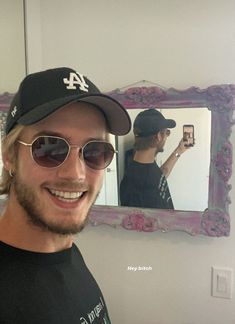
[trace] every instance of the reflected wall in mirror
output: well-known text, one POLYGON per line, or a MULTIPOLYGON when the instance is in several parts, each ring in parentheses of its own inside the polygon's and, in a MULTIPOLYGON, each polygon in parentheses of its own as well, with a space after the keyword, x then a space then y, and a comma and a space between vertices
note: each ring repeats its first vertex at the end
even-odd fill
MULTIPOLYGON (((232 146, 229 139, 234 122, 233 117, 233 111, 235 108, 235 85, 215 85, 204 89, 200 89, 193 87, 180 91, 172 88, 164 90, 156 86, 146 86, 146 82, 142 81, 139 86, 130 87, 124 90, 117 89, 107 94, 118 100, 127 110, 152 108, 161 109, 164 114, 172 114, 174 108, 178 110, 184 109, 198 112, 200 107, 210 111, 211 119, 211 136, 210 147, 210 155, 208 197, 207 201, 209 205, 203 210, 172 210, 146 209, 126 207, 94 206, 91 210, 89 218, 92 225, 97 225, 106 224, 114 227, 119 226, 129 230, 143 231, 147 232, 160 231, 164 232, 177 230, 186 232, 193 235, 200 234, 211 236, 228 236, 230 232, 229 203, 230 203, 229 194, 231 187, 229 182, 232 172, 232 146)), ((0 108, 3 117, 5 115, 12 97, 11 95, 6 94, 0 97, 0 108)), ((191 194, 192 196, 196 196, 198 190, 195 185, 191 194)), ((201 135, 197 131, 196 138, 198 141, 201 135)), ((204 150, 208 152, 208 145, 204 150)), ((196 167, 193 172, 197 173, 196 167)))
MULTIPOLYGON (((164 151, 157 154, 156 161, 159 167, 163 164, 178 145, 183 136, 183 124, 194 124, 195 143, 194 147, 188 150, 181 155, 167 179, 169 186, 175 210, 204 211, 208 205, 209 174, 210 158, 211 134, 211 112, 206 108, 191 109, 187 108, 173 109, 157 109, 168 119, 174 119, 176 122, 176 127, 170 130, 170 136, 168 137, 164 146, 164 151)), ((133 148, 134 140, 133 129, 129 134, 124 137, 119 138, 118 154, 119 170, 119 184, 123 177, 125 165, 125 153, 133 148)), ((129 109, 129 114, 133 123, 136 117, 143 109, 129 109)))

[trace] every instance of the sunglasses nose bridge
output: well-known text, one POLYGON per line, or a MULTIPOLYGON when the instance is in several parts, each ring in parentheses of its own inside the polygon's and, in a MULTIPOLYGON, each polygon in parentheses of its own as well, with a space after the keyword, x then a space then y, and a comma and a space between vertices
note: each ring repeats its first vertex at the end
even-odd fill
POLYGON ((76 173, 80 179, 84 178, 85 176, 85 163, 82 154, 82 149, 79 145, 67 143, 68 147, 68 150, 67 155, 65 159, 62 164, 67 164, 67 168, 63 169, 63 172, 68 172, 70 174, 74 173, 72 172, 76 172, 76 173), (65 171, 64 170, 68 169, 65 171))
POLYGON ((68 156, 70 153, 72 149, 73 151, 73 149, 77 151, 79 159, 83 160, 83 147, 78 146, 80 145, 72 144, 68 144, 69 148, 68 152, 68 156))
POLYGON ((87 143, 83 146, 75 145, 77 144, 71 145, 70 144, 70 149, 76 149, 77 151, 78 156, 80 160, 81 161, 87 165, 86 157, 85 159, 84 156, 84 151, 87 146, 89 143, 89 142, 87 143))

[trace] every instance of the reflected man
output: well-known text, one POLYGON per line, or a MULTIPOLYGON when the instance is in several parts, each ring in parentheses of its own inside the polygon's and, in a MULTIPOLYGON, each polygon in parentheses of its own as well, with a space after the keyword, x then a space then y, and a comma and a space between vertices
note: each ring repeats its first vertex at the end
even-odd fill
POLYGON ((158 166, 155 159, 158 153, 163 152, 165 144, 170 133, 170 128, 174 128, 176 126, 176 122, 171 119, 167 119, 158 111, 154 109, 148 109, 138 114, 134 122, 133 128, 135 139, 133 154, 133 158, 129 162, 125 170, 124 176, 120 185, 120 198, 122 206, 140 207, 166 209, 174 209, 174 207, 167 181, 167 179, 178 159, 189 147, 185 146, 185 139, 182 138, 175 150, 172 153, 161 167, 158 166))

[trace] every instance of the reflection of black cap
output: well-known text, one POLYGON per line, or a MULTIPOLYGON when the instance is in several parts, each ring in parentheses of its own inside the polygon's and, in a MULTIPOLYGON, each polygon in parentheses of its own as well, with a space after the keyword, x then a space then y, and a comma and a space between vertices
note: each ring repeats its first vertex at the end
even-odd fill
POLYGON ((97 87, 88 79, 84 76, 69 68, 61 67, 31 74, 25 77, 20 86, 11 104, 6 123, 6 135, 18 124, 25 125, 31 125, 45 118, 63 106, 77 101, 89 103, 94 105, 102 111, 107 121, 110 133, 117 135, 124 135, 128 133, 131 127, 131 123, 129 115, 119 102, 108 96, 101 93, 97 87))
POLYGON ((153 135, 162 130, 168 128, 173 128, 176 126, 176 122, 174 120, 170 119, 165 119, 163 115, 158 111, 154 109, 150 109, 142 111, 138 114, 134 122, 133 127, 134 132, 135 136, 141 137, 145 137, 153 135))

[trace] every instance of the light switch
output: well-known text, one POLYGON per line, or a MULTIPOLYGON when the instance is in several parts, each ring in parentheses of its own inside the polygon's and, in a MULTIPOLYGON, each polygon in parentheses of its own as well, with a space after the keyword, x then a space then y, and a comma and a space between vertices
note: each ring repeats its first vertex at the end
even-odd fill
POLYGON ((212 295, 213 297, 226 298, 230 299, 232 298, 232 294, 233 274, 233 269, 227 268, 216 267, 212 267, 212 295))

